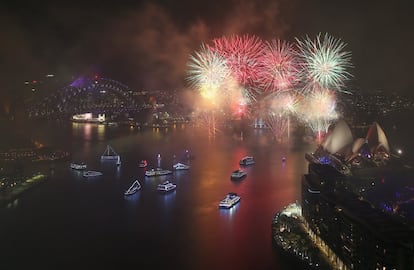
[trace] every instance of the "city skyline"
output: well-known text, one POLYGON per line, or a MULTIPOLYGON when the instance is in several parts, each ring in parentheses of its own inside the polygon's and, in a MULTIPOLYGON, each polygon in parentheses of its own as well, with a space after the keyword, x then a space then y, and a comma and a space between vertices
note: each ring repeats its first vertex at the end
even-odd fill
POLYGON ((414 269, 413 231, 414 213, 413 161, 414 155, 413 127, 407 124, 414 111, 414 96, 410 90, 413 81, 410 65, 413 60, 411 26, 413 21, 407 1, 394 2, 303 0, 224 0, 219 2, 186 0, 128 0, 112 3, 95 0, 60 2, 48 0, 34 3, 5 2, 0 4, 0 57, 1 61, 0 122, 4 128, 0 142, 0 201, 2 264, 7 268, 37 267, 58 268, 65 264, 72 268, 121 267, 134 263, 145 269, 328 269, 327 263, 334 269, 414 269))
POLYGON ((0 14, 3 26, 2 59, 5 64, 1 70, 4 75, 4 87, 0 95, 6 97, 19 92, 23 82, 50 73, 65 76, 72 76, 95 73, 114 78, 136 88, 169 88, 180 89, 188 87, 185 81, 186 64, 191 53, 199 49, 201 44, 210 42, 214 38, 236 34, 253 34, 265 40, 282 39, 291 42, 296 38, 312 37, 320 33, 328 33, 346 43, 346 49, 352 53, 353 77, 349 84, 350 90, 367 92, 378 90, 409 93, 409 65, 412 54, 408 47, 410 43, 409 27, 410 23, 408 8, 401 2, 396 4, 339 2, 325 3, 318 1, 296 1, 260 1, 252 3, 245 1, 225 1, 215 6, 204 1, 182 1, 178 3, 166 1, 126 1, 115 6, 91 1, 79 5, 75 1, 62 6, 52 2, 38 3, 23 7, 10 3, 3 4, 5 8, 0 14))

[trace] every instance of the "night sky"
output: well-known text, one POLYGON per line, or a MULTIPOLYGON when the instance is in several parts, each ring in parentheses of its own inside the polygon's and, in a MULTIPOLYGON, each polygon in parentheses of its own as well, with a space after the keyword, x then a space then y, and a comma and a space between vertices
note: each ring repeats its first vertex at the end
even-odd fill
POLYGON ((346 50, 351 51, 354 68, 350 71, 354 76, 348 84, 351 91, 369 92, 379 90, 391 92, 410 93, 413 84, 413 20, 408 1, 330 1, 298 0, 233 0, 209 1, 203 0, 159 1, 117 1, 110 5, 107 1, 85 1, 80 4, 73 1, 52 1, 14 2, 0 4, 0 31, 1 35, 0 66, 2 85, 0 92, 2 98, 18 93, 26 80, 38 79, 49 73, 65 78, 94 73, 123 82, 134 89, 152 90, 159 89, 185 89, 185 73, 188 57, 204 43, 209 43, 213 38, 234 34, 253 34, 265 40, 278 38, 293 42, 295 37, 316 36, 319 32, 328 34, 347 43, 346 50))

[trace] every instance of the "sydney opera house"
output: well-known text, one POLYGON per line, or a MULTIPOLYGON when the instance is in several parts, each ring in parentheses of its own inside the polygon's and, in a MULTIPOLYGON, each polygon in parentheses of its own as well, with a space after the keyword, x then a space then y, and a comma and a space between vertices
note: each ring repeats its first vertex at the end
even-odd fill
POLYGON ((302 177, 302 215, 309 231, 324 249, 327 256, 340 269, 414 269, 414 177, 413 169, 402 162, 399 157, 391 154, 389 144, 386 135, 378 123, 373 123, 364 136, 355 136, 345 121, 338 121, 325 139, 314 152, 306 155, 309 165, 308 172, 302 177))

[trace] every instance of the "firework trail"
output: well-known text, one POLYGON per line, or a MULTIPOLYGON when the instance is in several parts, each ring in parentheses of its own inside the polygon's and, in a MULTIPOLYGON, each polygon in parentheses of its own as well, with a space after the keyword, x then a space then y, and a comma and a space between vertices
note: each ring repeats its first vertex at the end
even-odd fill
POLYGON ((295 114, 297 110, 298 98, 293 93, 285 92, 280 92, 272 96, 267 97, 267 104, 265 105, 266 111, 265 117, 265 121, 267 125, 271 130, 273 134, 276 138, 280 140, 286 132, 289 126, 290 117, 295 114))
POLYGON ((207 110, 199 109, 195 112, 196 118, 195 116, 196 122, 196 123, 207 129, 207 132, 210 138, 214 138, 219 131, 219 127, 218 123, 221 117, 221 116, 220 112, 213 110, 207 110))
POLYGON ((279 115, 275 113, 270 113, 266 116, 265 120, 266 124, 270 129, 272 133, 276 139, 281 140, 286 131, 288 126, 289 119, 288 117, 283 115, 279 115))
POLYGON ((313 40, 307 37, 303 40, 296 39, 298 43, 298 55, 300 59, 300 65, 301 67, 300 76, 304 84, 303 91, 312 91, 315 86, 343 92, 344 82, 349 79, 352 75, 346 70, 352 66, 350 61, 351 57, 351 53, 343 50, 346 44, 326 34, 322 37, 319 33, 315 40, 313 40))
POLYGON ((326 132, 327 128, 339 115, 336 106, 336 98, 334 93, 338 91, 344 92, 345 82, 352 76, 347 70, 352 67, 349 52, 344 51, 345 44, 327 34, 323 35, 319 34, 315 39, 306 38, 302 40, 296 39, 296 46, 284 41, 274 39, 269 42, 264 42, 257 37, 248 35, 240 36, 236 35, 214 39, 211 44, 202 44, 200 50, 191 55, 187 67, 187 80, 190 86, 199 91, 201 98, 198 104, 206 111, 199 114, 200 122, 205 123, 209 130, 209 134, 214 135, 217 130, 217 119, 224 120, 235 116, 241 119, 255 115, 265 120, 275 136, 281 138, 289 127, 289 120, 295 116, 316 133, 326 132))
POLYGON ((326 133, 328 128, 331 123, 339 117, 339 115, 336 110, 336 101, 335 97, 334 92, 326 89, 321 88, 309 94, 302 101, 302 103, 298 112, 299 118, 309 127, 316 133, 321 134, 322 132, 326 133))
POLYGON ((299 65, 296 52, 295 51, 293 45, 285 41, 277 40, 272 39, 271 42, 266 42, 264 46, 264 50, 259 71, 259 84, 261 89, 268 92, 281 91, 285 91, 292 88, 299 80, 298 73, 299 75, 299 65))

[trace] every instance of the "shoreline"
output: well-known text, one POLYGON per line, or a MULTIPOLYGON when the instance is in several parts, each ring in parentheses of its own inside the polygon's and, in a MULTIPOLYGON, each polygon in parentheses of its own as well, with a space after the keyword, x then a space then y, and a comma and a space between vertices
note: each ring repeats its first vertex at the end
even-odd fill
POLYGON ((292 203, 285 207, 280 211, 276 213, 272 221, 271 230, 272 228, 272 243, 275 248, 277 248, 286 255, 294 259, 299 263, 312 269, 334 269, 332 265, 330 265, 318 247, 314 244, 305 228, 305 226, 301 212, 301 206, 297 203, 292 203))
POLYGON ((32 176, 25 179, 25 180, 18 184, 10 190, 0 192, 0 207, 5 207, 17 199, 23 194, 27 191, 37 186, 41 183, 45 182, 49 177, 46 175, 41 173, 37 173, 32 176))

